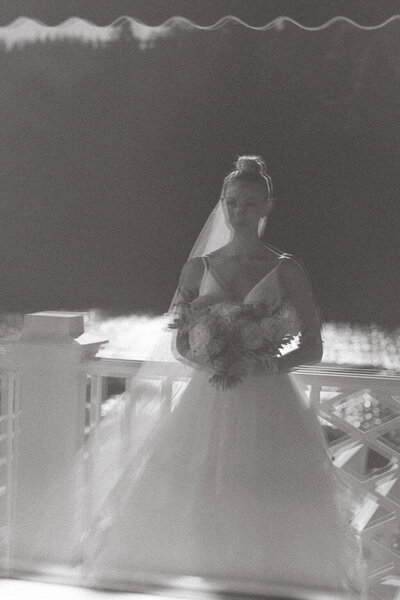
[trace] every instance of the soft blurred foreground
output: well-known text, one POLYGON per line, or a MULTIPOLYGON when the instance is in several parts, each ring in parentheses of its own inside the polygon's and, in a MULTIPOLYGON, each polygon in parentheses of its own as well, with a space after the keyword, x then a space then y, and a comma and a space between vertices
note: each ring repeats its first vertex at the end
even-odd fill
POLYGON ((70 585, 66 585, 50 582, 10 579, 0 579, 0 591, 1 597, 5 600, 101 600, 140 600, 175 600, 176 596, 166 594, 154 596, 145 594, 116 591, 109 591, 79 587, 70 585))
MULTIPOLYGON (((330 364, 376 368, 391 370, 400 370, 400 326, 395 329, 387 329, 372 323, 367 325, 342 322, 324 322, 322 333, 324 344, 323 364, 330 364)), ((168 318, 164 315, 159 316, 141 315, 129 315, 110 317, 96 310, 91 310, 85 313, 85 329, 87 333, 109 340, 100 351, 99 356, 110 358, 135 359, 141 360, 149 357, 152 353, 154 346, 163 333, 163 346, 166 360, 171 334, 167 330, 168 318)), ((22 328, 23 315, 15 313, 3 313, 0 317, 0 337, 17 336, 22 328)))

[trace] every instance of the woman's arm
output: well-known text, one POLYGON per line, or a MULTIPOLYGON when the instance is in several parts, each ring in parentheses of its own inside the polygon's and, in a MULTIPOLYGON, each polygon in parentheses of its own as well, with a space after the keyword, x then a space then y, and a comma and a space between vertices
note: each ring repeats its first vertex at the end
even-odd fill
POLYGON ((321 361, 323 352, 321 334, 321 321, 319 313, 308 278, 302 266, 292 258, 282 260, 282 264, 278 270, 283 295, 292 303, 296 310, 301 324, 301 334, 300 343, 298 348, 284 355, 278 359, 278 366, 279 372, 287 372, 291 369, 302 364, 316 364, 321 361))
MULTIPOLYGON (((189 303, 198 297, 200 285, 204 270, 204 265, 201 257, 197 257, 188 261, 187 261, 183 267, 180 277, 175 301, 178 306, 180 302, 189 303)), ((185 357, 191 360, 187 333, 183 332, 182 329, 178 328, 175 340, 175 348, 180 357, 185 357)), ((178 307, 178 318, 181 313, 178 307)))

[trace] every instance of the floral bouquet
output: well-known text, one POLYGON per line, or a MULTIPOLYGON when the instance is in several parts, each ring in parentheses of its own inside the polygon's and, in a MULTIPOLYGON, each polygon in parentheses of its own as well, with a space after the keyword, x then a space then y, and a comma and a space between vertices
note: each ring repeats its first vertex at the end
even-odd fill
POLYGON ((294 308, 288 301, 272 314, 265 303, 250 304, 227 302, 214 303, 204 308, 195 301, 192 303, 180 302, 180 315, 170 327, 180 329, 181 334, 187 335, 189 351, 186 355, 188 359, 206 365, 214 372, 209 382, 217 388, 228 389, 243 381, 249 373, 265 372, 275 374, 278 370, 277 361, 283 347, 294 339, 300 333, 300 325, 294 308))

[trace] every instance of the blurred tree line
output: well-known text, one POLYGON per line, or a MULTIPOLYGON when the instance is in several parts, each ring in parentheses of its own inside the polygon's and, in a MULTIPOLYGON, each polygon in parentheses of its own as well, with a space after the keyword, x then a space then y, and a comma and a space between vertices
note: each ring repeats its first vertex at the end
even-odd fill
POLYGON ((265 31, 253 31, 231 21, 217 30, 198 30, 178 22, 147 43, 133 37, 129 21, 120 20, 115 39, 95 45, 66 38, 0 49, 1 282, 1 309, 11 311, 100 308, 115 314, 130 312, 162 313, 167 309, 182 266, 201 227, 219 197, 222 179, 239 153, 261 153, 265 158, 280 200, 267 228, 266 241, 301 258, 309 274, 325 319, 398 325, 400 284, 398 236, 400 213, 397 208, 399 183, 400 21, 395 21, 380 29, 365 31, 342 21, 320 31, 305 31, 287 22, 265 31))

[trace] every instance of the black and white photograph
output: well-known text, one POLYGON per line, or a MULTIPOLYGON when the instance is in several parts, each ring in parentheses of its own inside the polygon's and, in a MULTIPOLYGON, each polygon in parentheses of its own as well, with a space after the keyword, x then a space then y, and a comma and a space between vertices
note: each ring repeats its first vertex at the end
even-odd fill
POLYGON ((400 0, 0 0, 0 277, 0 593, 5 600, 26 598, 87 600, 396 600, 400 593, 400 176, 400 0))

